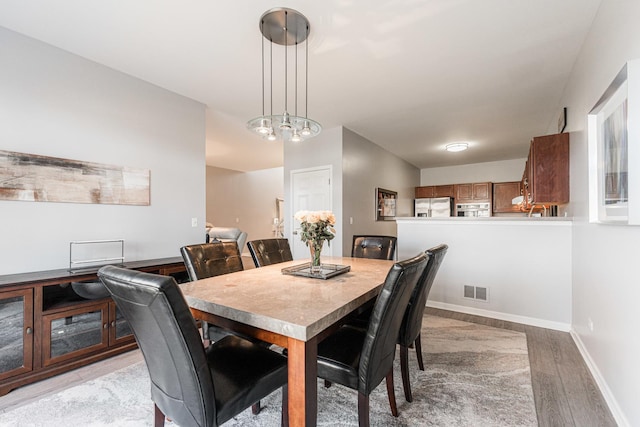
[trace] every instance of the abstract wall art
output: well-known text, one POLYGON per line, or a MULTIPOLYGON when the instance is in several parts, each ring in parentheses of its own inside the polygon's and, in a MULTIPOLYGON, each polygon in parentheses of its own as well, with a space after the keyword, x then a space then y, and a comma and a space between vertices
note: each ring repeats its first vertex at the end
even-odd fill
POLYGON ((143 205, 150 205, 150 170, 102 164, 0 150, 0 200, 102 204, 143 205))

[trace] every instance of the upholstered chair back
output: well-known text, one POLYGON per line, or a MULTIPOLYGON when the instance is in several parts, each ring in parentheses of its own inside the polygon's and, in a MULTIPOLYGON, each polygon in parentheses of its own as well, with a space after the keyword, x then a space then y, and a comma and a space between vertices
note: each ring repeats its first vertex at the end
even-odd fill
POLYGON ((266 239, 250 241, 247 244, 249 251, 257 268, 273 264, 275 264, 293 260, 292 254, 288 240, 283 238, 274 238, 270 239, 266 239))
POLYGON ((198 244, 185 246, 180 249, 189 276, 191 281, 211 277, 243 270, 242 258, 235 242, 216 242, 212 243, 198 244))
POLYGON ((399 338, 399 344, 409 347, 412 345, 420 333, 427 299, 437 273, 448 249, 447 244, 442 244, 425 251, 429 256, 429 261, 423 275, 420 279, 412 294, 401 328, 399 338))
POLYGON ((369 236, 361 235, 354 235, 353 238, 352 252, 351 257, 391 260, 394 260, 397 238, 393 236, 383 236, 373 235, 369 236))

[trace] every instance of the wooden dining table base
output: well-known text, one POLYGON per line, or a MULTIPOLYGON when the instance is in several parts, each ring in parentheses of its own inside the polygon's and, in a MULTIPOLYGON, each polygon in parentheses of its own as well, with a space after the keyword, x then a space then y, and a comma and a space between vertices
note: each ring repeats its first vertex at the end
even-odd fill
POLYGON ((292 338, 288 338, 288 357, 289 419, 290 426, 315 426, 317 422, 317 337, 307 341, 302 341, 292 338))
POLYGON ((306 426, 313 427, 317 425, 317 350, 318 338, 315 337, 307 341, 302 341, 233 321, 216 315, 191 308, 194 318, 249 336, 287 348, 288 362, 288 416, 289 426, 300 427, 306 426))

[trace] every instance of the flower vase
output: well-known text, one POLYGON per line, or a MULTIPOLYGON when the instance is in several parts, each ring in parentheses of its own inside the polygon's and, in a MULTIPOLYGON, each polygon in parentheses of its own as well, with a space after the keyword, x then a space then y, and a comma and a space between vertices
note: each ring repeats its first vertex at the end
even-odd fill
POLYGON ((318 274, 322 271, 321 261, 321 257, 322 245, 320 244, 317 245, 312 242, 309 246, 310 250, 311 261, 311 265, 310 270, 312 274, 318 274))

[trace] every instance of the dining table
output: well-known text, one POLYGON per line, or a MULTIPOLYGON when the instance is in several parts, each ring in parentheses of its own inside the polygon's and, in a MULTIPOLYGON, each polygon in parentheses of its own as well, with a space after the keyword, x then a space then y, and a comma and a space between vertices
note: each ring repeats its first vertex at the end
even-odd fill
POLYGON ((322 257, 323 270, 337 275, 326 278, 306 277, 303 270, 291 274, 290 270, 296 270, 304 264, 308 264, 308 260, 296 260, 180 284, 181 289, 195 318, 230 330, 241 335, 257 338, 287 349, 288 365, 288 420, 290 426, 315 426, 317 422, 317 347, 319 342, 341 326, 348 317, 373 303, 394 261, 344 257, 322 257))

